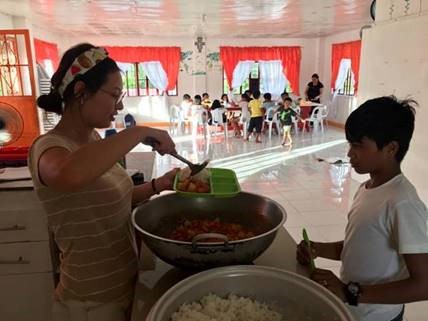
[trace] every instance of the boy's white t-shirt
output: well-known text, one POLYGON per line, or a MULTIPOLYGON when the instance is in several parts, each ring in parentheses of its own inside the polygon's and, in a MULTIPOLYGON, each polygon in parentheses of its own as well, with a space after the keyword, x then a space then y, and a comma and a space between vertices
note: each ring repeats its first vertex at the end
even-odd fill
MULTIPOLYGON (((408 273, 404 259, 402 254, 428 253, 428 231, 427 227, 428 215, 425 205, 419 198, 415 188, 404 175, 400 174, 383 185, 370 189, 366 189, 366 183, 362 184, 355 195, 353 204, 349 213, 343 249, 341 256, 342 263, 341 272, 341 278, 343 282, 358 282, 363 285, 380 284, 404 279, 408 277, 408 273)), ((404 305, 368 304, 360 304, 356 307, 350 306, 351 311, 355 314, 358 320, 371 321, 390 321, 399 314, 404 305)))

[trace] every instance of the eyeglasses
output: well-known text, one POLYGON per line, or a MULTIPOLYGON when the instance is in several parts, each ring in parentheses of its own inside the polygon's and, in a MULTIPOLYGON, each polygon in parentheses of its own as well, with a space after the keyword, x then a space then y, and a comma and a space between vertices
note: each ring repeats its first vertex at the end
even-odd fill
POLYGON ((109 91, 105 90, 101 88, 99 90, 107 94, 108 94, 115 99, 115 104, 116 106, 120 104, 125 96, 126 95, 126 91, 122 90, 120 94, 118 95, 109 91))

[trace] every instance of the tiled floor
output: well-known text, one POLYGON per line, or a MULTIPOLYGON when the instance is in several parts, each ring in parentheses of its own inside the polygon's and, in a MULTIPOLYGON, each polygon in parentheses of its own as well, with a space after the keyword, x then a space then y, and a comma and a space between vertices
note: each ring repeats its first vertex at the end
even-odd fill
MULTIPOLYGON (((281 203, 287 211, 287 220, 284 226, 298 243, 301 239, 302 226, 306 228, 311 239, 323 241, 335 241, 343 239, 346 222, 346 215, 356 189, 359 184, 350 178, 350 166, 345 164, 340 166, 318 161, 317 157, 331 162, 340 159, 346 159, 347 143, 344 138, 343 131, 330 128, 322 135, 301 134, 295 137, 292 149, 282 147, 278 136, 273 136, 271 140, 265 136, 261 145, 252 141, 246 142, 241 139, 229 137, 225 142, 223 134, 211 137, 206 141, 201 137, 195 140, 188 136, 180 136, 175 138, 178 152, 183 156, 195 162, 200 162, 206 159, 211 159, 211 166, 227 168, 235 170, 240 181, 243 190, 267 196, 281 203)), ((426 320, 427 303, 407 304, 406 311, 406 320, 411 321, 419 321, 426 320)), ((154 178, 175 166, 184 166, 172 157, 156 157, 154 178)), ((340 262, 317 258, 316 263, 319 267, 328 268, 338 273, 340 266, 340 262)), ((139 147, 135 150, 148 150, 144 147, 139 147)))

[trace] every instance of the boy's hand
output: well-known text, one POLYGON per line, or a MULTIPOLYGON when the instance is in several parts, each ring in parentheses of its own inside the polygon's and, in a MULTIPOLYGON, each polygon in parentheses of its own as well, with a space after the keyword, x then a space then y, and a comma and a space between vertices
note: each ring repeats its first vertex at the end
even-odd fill
POLYGON ((305 241, 303 239, 297 246, 296 254, 296 258, 299 263, 303 265, 309 265, 311 256, 314 260, 318 255, 314 242, 310 241, 311 253, 309 253, 309 250, 307 245, 305 241))
POLYGON ((311 279, 323 286, 338 297, 344 302, 346 302, 346 298, 344 290, 345 286, 345 284, 341 282, 333 272, 328 270, 320 269, 315 269, 311 275, 311 279))

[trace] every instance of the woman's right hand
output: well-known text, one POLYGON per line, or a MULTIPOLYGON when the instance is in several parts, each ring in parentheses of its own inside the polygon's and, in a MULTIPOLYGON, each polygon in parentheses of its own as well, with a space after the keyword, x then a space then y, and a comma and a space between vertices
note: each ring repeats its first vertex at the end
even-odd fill
POLYGON ((303 240, 297 245, 296 254, 296 258, 299 263, 303 265, 308 265, 310 264, 310 260, 311 256, 314 260, 318 255, 315 242, 310 241, 310 246, 311 254, 307 245, 307 243, 303 240))
POLYGON ((161 155, 167 154, 176 153, 175 144, 167 131, 149 127, 141 127, 144 131, 142 142, 144 144, 149 145, 161 155))

